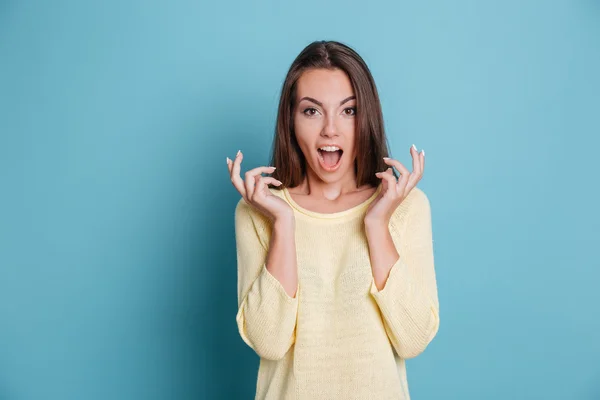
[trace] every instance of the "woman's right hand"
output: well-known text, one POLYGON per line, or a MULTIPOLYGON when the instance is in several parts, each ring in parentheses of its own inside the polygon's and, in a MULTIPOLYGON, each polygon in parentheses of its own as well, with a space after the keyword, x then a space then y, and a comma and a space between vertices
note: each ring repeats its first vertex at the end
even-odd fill
POLYGON ((273 195, 268 188, 267 184, 271 183, 278 186, 283 183, 272 177, 266 177, 261 175, 261 173, 273 173, 275 167, 257 167, 246 172, 244 181, 240 175, 241 162, 244 155, 239 151, 233 162, 227 157, 227 164, 232 184, 238 191, 249 205, 254 207, 266 216, 273 222, 280 219, 289 218, 293 218, 293 211, 289 204, 277 196, 273 195))

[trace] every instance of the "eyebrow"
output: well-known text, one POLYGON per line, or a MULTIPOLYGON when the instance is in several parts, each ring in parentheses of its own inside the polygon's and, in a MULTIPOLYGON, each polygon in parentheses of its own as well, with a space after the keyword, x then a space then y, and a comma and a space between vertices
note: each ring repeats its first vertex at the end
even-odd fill
MULTIPOLYGON (((299 102, 299 103, 303 100, 308 100, 322 107, 324 105, 316 99, 306 96, 302 98, 301 98, 299 102)), ((340 105, 342 105, 347 102, 353 99, 356 99, 356 97, 357 96, 353 95, 346 98, 340 102, 340 105)))

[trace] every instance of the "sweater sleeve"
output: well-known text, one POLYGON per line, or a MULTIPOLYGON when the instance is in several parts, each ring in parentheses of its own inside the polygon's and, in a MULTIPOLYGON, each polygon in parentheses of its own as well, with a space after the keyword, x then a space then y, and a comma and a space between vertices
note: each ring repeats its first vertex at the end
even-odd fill
POLYGON ((401 358, 412 358, 422 353, 435 336, 439 328, 439 304, 434 263, 430 203, 423 191, 415 187, 399 207, 391 218, 389 226, 391 235, 400 257, 393 265, 382 291, 378 290, 373 279, 370 291, 382 314, 384 326, 393 347, 401 358), (407 221, 403 230, 401 220, 407 221))
POLYGON ((271 228, 266 217, 262 216, 241 198, 235 210, 235 235, 236 239, 238 311, 236 317, 237 324, 240 335, 244 342, 249 346, 262 358, 274 360, 282 359, 295 341, 295 333, 298 305, 298 290, 295 297, 290 297, 280 282, 266 269, 266 258, 271 228))

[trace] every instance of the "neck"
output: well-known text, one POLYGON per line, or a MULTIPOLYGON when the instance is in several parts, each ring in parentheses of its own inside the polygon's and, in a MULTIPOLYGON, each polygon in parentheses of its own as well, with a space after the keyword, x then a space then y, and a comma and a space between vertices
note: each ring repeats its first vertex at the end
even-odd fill
POLYGON ((307 168, 307 173, 302 183, 296 187, 297 192, 304 195, 308 195, 329 200, 335 200, 344 195, 349 193, 356 192, 358 188, 357 187, 356 177, 354 172, 354 168, 350 168, 340 179, 328 181, 325 181, 310 168, 307 168))

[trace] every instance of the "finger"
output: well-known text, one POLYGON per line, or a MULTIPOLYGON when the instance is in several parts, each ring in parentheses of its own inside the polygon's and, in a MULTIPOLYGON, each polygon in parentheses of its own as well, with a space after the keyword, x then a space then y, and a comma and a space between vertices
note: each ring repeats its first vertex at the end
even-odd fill
POLYGON ((424 151, 419 152, 417 155, 420 165, 420 171, 417 175, 416 173, 411 174, 411 178, 407 184, 405 188, 405 196, 416 186, 418 182, 422 179, 424 170, 424 151))
MULTIPOLYGON (((385 173, 390 175, 394 178, 395 182, 393 183, 397 183, 397 179, 395 175, 394 176, 394 171, 392 167, 388 167, 385 172, 385 173)), ((385 188, 387 191, 387 180, 385 183, 385 188)))
POLYGON ((243 154, 239 150, 232 164, 231 171, 231 175, 230 175, 232 183, 245 200, 248 202, 249 199, 246 192, 244 182, 241 177, 240 174, 241 163, 243 158, 243 154))
POLYGON ((258 174, 255 178, 255 188, 252 199, 259 202, 267 196, 271 195, 269 191, 268 184, 271 183, 277 186, 281 185, 283 183, 278 180, 272 177, 263 176, 258 174))
POLYGON ((407 186, 408 188, 409 186, 408 191, 412 190, 422 178, 424 173, 425 159, 425 153, 423 149, 422 150, 418 155, 419 160, 420 164, 420 172, 418 176, 412 184, 408 184, 407 186))
POLYGON ((391 158, 384 157, 384 162, 389 165, 396 167, 400 173, 400 178, 397 183, 398 187, 402 189, 405 187, 408 181, 409 177, 410 174, 408 170, 403 164, 396 160, 391 158))
POLYGON ((413 171, 409 177, 408 186, 414 186, 419 181, 422 174, 421 158, 414 144, 413 144, 410 150, 411 155, 413 159, 413 171))
MULTIPOLYGON (((262 178, 262 183, 264 183, 265 187, 265 189, 268 189, 268 184, 273 184, 277 186, 279 186, 283 183, 282 182, 273 177, 261 176, 258 177, 262 178)), ((267 193, 268 195, 268 192, 264 192, 267 193)))
POLYGON ((282 182, 273 177, 269 176, 264 176, 259 174, 255 176, 255 193, 260 190, 267 190, 263 193, 268 194, 269 194, 268 189, 268 184, 273 184, 277 186, 281 185, 283 183, 282 182), (258 186, 261 181, 260 185, 264 183, 265 187, 261 188, 258 186))
POLYGON ((413 173, 419 174, 420 176, 421 170, 421 161, 419 153, 416 148, 414 144, 413 144, 410 150, 411 155, 413 160, 412 164, 413 166, 413 173))
POLYGON ((249 199, 252 199, 253 197, 256 185, 256 177, 263 173, 271 173, 276 169, 273 167, 260 166, 250 170, 245 173, 245 179, 244 183, 245 185, 246 193, 249 199))
MULTIPOLYGON (((393 169, 390 167, 391 168, 387 168, 384 172, 380 172, 376 173, 376 176, 381 177, 377 174, 382 174, 382 173, 391 175, 392 176, 396 179, 393 173, 393 169)), ((387 191, 388 187, 388 181, 382 178, 382 188, 383 188, 382 192, 383 192, 387 191)))
MULTIPOLYGON (((397 181, 396 182, 396 177, 392 174, 388 173, 389 169, 383 172, 378 172, 377 171, 376 176, 382 179, 382 183, 386 191, 390 188, 395 189, 397 181)), ((394 192, 397 193, 396 189, 394 192)))

